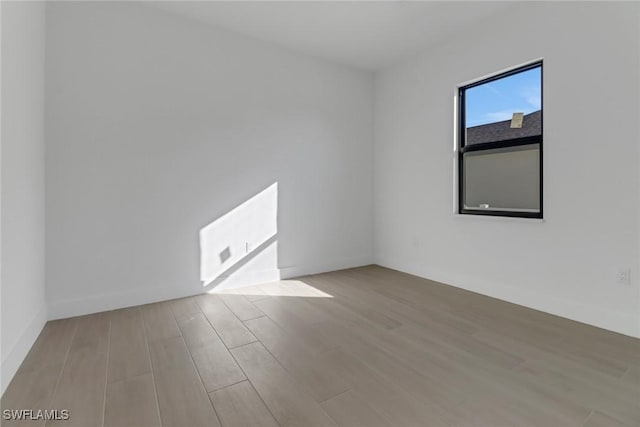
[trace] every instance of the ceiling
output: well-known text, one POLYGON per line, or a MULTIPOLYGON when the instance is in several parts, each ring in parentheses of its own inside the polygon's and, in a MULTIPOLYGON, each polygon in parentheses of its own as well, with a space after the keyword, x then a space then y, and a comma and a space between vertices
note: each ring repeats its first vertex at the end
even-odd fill
POLYGON ((461 29, 515 6, 512 2, 452 1, 216 1, 159 1, 148 3, 167 11, 280 45, 295 51, 367 70, 376 70, 403 59, 453 35, 461 29))

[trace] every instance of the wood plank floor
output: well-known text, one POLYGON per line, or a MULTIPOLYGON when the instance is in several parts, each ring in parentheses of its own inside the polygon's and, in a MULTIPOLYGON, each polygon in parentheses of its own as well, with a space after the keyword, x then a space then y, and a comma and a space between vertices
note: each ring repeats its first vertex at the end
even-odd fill
POLYGON ((315 275, 216 294, 210 294, 79 317, 48 322, 2 398, 2 409, 69 409, 71 418, 66 421, 4 421, 1 425, 94 426, 403 426, 640 426, 640 344, 639 340, 377 266, 371 266, 315 275))

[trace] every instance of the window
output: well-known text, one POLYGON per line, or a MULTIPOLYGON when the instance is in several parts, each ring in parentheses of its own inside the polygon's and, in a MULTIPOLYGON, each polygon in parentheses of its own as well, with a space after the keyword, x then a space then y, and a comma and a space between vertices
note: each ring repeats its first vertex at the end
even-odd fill
POLYGON ((542 132, 543 122, 542 99, 542 62, 536 62, 459 88, 458 195, 458 210, 460 214, 469 214, 537 218, 543 218, 542 175, 542 132))

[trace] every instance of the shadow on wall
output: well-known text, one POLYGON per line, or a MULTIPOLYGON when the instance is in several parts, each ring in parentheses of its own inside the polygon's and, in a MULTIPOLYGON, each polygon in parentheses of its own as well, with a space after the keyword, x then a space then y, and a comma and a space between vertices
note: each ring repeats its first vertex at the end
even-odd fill
POLYGON ((222 290, 271 281, 279 280, 277 237, 278 183, 275 182, 243 203, 204 227, 199 231, 200 255, 200 278, 205 288, 222 290))

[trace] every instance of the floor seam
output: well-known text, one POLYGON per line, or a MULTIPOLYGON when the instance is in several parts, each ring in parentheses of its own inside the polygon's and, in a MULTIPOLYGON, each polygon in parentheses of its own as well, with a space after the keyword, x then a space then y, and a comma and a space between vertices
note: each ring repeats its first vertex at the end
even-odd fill
POLYGON ((248 377, 247 379, 245 375, 245 379, 226 385, 210 390, 212 391, 207 391, 208 394, 211 394, 227 388, 230 387, 234 386, 243 382, 248 381, 248 377))
MULTIPOLYGON (((79 321, 76 316, 74 324, 74 330, 66 352, 63 364, 57 380, 50 398, 48 407, 50 407, 54 400, 56 392, 58 391, 58 388, 67 363, 71 347, 72 347, 77 331, 79 321)), ((45 426, 50 422, 46 421, 45 426)))
POLYGON ((109 312, 109 325, 107 345, 107 352, 105 372, 105 382, 103 398, 103 403, 102 420, 101 425, 104 426, 106 414, 106 400, 108 384, 109 358, 110 360, 111 345, 112 317, 113 312, 109 312))
MULTIPOLYGON (((233 359, 238 367, 243 373, 245 377, 258 397, 277 424, 281 426, 279 421, 258 391, 257 390, 249 377, 242 367, 233 353, 230 348, 227 347, 227 350, 233 359)), ((234 347, 236 349, 246 346, 254 344, 257 342, 261 344, 266 350, 266 346, 247 328, 256 339, 257 340, 243 345, 234 347)), ((233 316, 235 316, 242 324, 246 329, 246 325, 229 309, 233 316)), ((217 333, 217 332, 207 317, 205 316, 211 325, 212 329, 217 333)), ((226 348, 226 345, 222 339, 220 338, 223 344, 226 348)), ((250 303, 253 304, 253 302, 250 303)))
POLYGON ((149 343, 146 332, 146 323, 145 314, 142 308, 139 307, 140 315, 142 321, 142 325, 145 343, 147 349, 147 353, 154 391, 154 395, 156 403, 157 415, 161 425, 163 424, 156 384, 155 376, 153 368, 153 364, 151 358, 150 348, 149 343))
POLYGON ((351 386, 350 388, 335 395, 331 397, 318 402, 319 405, 321 405, 327 402, 351 391, 355 391, 354 390, 351 386))
POLYGON ((175 318, 175 313, 174 318, 176 322, 177 326, 180 331, 182 340, 191 360, 193 369, 194 369, 200 381, 202 387, 213 411, 214 415, 215 415, 219 425, 222 426, 222 422, 209 395, 201 375, 196 364, 190 347, 187 343, 186 339, 184 338, 184 334, 182 334, 182 330, 179 322, 175 318))
MULTIPOLYGON (((277 424, 282 427, 282 426, 277 418, 273 413, 271 409, 264 400, 251 381, 251 380, 240 364, 231 350, 228 350, 235 362, 239 368, 243 373, 247 379, 247 380, 256 394, 267 410, 271 415, 277 424)), ((256 341, 264 346, 260 341, 256 341)), ((249 345, 254 343, 249 343, 249 345)), ((236 348, 243 347, 241 346, 236 348)))

